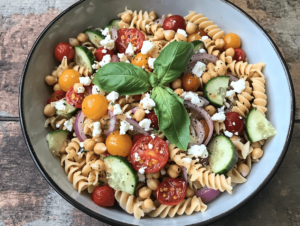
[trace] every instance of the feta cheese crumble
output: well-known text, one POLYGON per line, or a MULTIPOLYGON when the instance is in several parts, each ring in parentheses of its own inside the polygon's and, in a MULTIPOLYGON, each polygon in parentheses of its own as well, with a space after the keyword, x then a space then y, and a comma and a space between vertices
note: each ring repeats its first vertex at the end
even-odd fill
POLYGON ((218 110, 218 112, 224 112, 225 107, 224 104, 221 108, 217 108, 218 110))
POLYGON ((187 163, 191 163, 192 161, 192 159, 190 158, 182 158, 183 161, 187 163))
POLYGON ((149 143, 148 146, 149 149, 152 149, 153 148, 153 144, 149 143))
POLYGON ((102 131, 100 127, 100 122, 94 122, 93 125, 93 137, 99 137, 102 131))
POLYGON ((119 59, 120 59, 120 62, 123 62, 130 63, 130 62, 127 57, 124 53, 119 53, 117 54, 119 59))
POLYGON ((215 113, 211 118, 213 121, 217 121, 222 122, 226 119, 226 117, 224 113, 225 112, 217 112, 219 113, 215 113))
POLYGON ((138 172, 141 174, 144 174, 145 172, 146 167, 141 167, 138 172))
POLYGON ((140 125, 143 129, 144 128, 145 131, 149 131, 150 130, 151 120, 149 119, 143 119, 143 120, 139 122, 139 127, 140 125))
POLYGON ((208 152, 206 146, 203 144, 199 145, 194 145, 188 150, 188 154, 190 154, 194 156, 195 157, 199 157, 204 158, 208 157, 208 152))
POLYGON ((145 179, 145 177, 146 176, 140 173, 138 173, 138 178, 140 182, 145 182, 146 177, 145 179))
POLYGON ((199 53, 206 53, 206 50, 202 48, 199 50, 199 53))
POLYGON ((111 55, 109 54, 107 54, 103 56, 102 61, 99 62, 99 65, 102 67, 111 62, 111 55))
POLYGON ((73 128, 73 122, 74 122, 73 118, 70 118, 70 119, 64 122, 64 126, 68 129, 67 130, 71 132, 73 128))
POLYGON ((198 94, 190 91, 189 92, 185 92, 180 96, 182 96, 184 100, 190 100, 192 104, 193 104, 199 107, 202 107, 204 103, 204 101, 203 101, 199 98, 198 94))
POLYGON ((186 31, 182 29, 178 29, 177 32, 178 34, 182 34, 183 36, 187 37, 187 35, 186 31))
POLYGON ((134 155, 135 162, 137 162, 141 160, 141 159, 138 153, 135 152, 134 155))
POLYGON ((132 118, 130 114, 130 112, 127 112, 126 114, 126 118, 132 118))
POLYGON ((108 50, 104 49, 103 48, 102 53, 107 53, 107 51, 108 50))
POLYGON ((153 99, 150 98, 150 94, 148 93, 146 93, 144 98, 140 101, 140 104, 142 104, 144 109, 149 110, 150 110, 157 105, 155 103, 153 100, 153 99))
POLYGON ((86 85, 84 86, 89 86, 90 85, 92 80, 88 77, 80 77, 79 79, 81 84, 86 85))
POLYGON ((236 133, 234 134, 238 136, 240 134, 238 132, 234 132, 236 133))
POLYGON ((206 65, 203 63, 199 61, 198 61, 192 70, 192 73, 196 75, 196 76, 200 78, 205 71, 206 69, 206 65))
POLYGON ((124 121, 121 122, 120 129, 120 135, 125 135, 128 130, 133 130, 133 126, 128 123, 128 122, 124 120, 124 121))
POLYGON ((237 81, 232 81, 230 85, 234 90, 233 91, 237 93, 241 93, 245 88, 245 81, 244 79, 240 79, 237 81))
POLYGON ((128 54, 130 56, 134 55, 134 51, 136 50, 136 46, 135 48, 131 43, 131 41, 128 45, 127 50, 126 48, 125 54, 128 54))
POLYGON ((165 175, 166 173, 166 171, 163 167, 160 171, 161 175, 165 175))
POLYGON ((100 88, 96 85, 95 84, 92 88, 92 94, 98 94, 105 95, 105 91, 100 88))
POLYGON ((233 101, 233 98, 235 94, 233 90, 230 90, 226 92, 226 97, 231 101, 233 101))
POLYGON ((116 101, 119 97, 119 93, 114 91, 113 91, 107 95, 106 98, 108 101, 115 102, 115 99, 116 101))
POLYGON ((109 29, 107 28, 103 29, 105 30, 101 30, 102 35, 107 36, 109 33, 109 29))
MULTIPOLYGON (((62 99, 53 103, 55 103, 54 107, 55 105, 56 110, 59 110, 64 111, 66 108, 66 104, 67 104, 65 99, 62 99)), ((51 105, 52 107, 52 104, 51 105)))
POLYGON ((84 142, 80 142, 80 147, 83 148, 84 146, 84 142))
POLYGON ((155 45, 150 41, 143 41, 143 45, 141 51, 142 54, 147 54, 153 49, 155 45))
POLYGON ((145 110, 145 113, 148 114, 151 112, 149 110, 145 110))
POLYGON ((230 132, 226 130, 225 132, 224 130, 224 135, 230 138, 233 136, 233 133, 230 132))
POLYGON ((209 37, 207 36, 202 36, 202 39, 200 40, 204 40, 203 41, 207 39, 209 39, 209 37))
POLYGON ((151 139, 155 139, 155 135, 153 134, 149 135, 153 138, 151 139))
POLYGON ((112 107, 114 108, 113 113, 115 115, 122 114, 123 113, 121 108, 119 104, 116 104, 112 107))
POLYGON ((85 92, 85 88, 83 87, 78 87, 77 92, 78 93, 84 93, 85 92))
POLYGON ((154 69, 154 62, 156 59, 157 58, 153 58, 149 57, 148 62, 149 67, 152 69, 154 69))
POLYGON ((113 39, 111 39, 111 35, 109 34, 105 37, 106 38, 100 41, 100 45, 101 45, 107 49, 111 50, 115 47, 115 43, 113 39))

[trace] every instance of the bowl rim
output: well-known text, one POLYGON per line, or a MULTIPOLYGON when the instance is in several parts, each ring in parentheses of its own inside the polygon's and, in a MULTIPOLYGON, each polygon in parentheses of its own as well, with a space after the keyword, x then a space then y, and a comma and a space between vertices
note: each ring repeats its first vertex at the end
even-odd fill
MULTIPOLYGON (((48 183, 58 194, 75 207, 86 214, 100 221, 113 225, 131 225, 111 219, 104 216, 91 210, 75 200, 65 193, 52 179, 46 171, 36 155, 27 132, 23 110, 23 92, 25 77, 30 60, 35 48, 48 29, 60 18, 72 9, 88 0, 79 0, 55 17, 45 28, 38 37, 32 47, 25 62, 21 77, 19 89, 19 110, 21 129, 29 152, 37 168, 48 183)), ((239 204, 227 211, 210 219, 192 225, 194 226, 199 225, 204 225, 212 223, 231 214, 244 205, 260 192, 269 182, 278 170, 286 154, 292 137, 295 119, 295 94, 291 76, 287 65, 280 51, 275 43, 261 25, 257 22, 247 13, 239 7, 227 0, 218 0, 225 3, 241 13, 245 16, 260 30, 270 43, 280 60, 285 71, 288 82, 291 97, 292 101, 289 128, 283 149, 275 165, 268 175, 256 190, 255 190, 239 204)))

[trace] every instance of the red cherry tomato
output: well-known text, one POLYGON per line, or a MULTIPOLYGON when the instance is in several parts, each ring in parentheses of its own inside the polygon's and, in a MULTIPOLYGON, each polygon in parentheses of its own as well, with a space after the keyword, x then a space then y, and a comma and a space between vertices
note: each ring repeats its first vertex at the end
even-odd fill
POLYGON ((244 128, 244 123, 241 116, 236 112, 230 112, 226 114, 226 118, 224 122, 227 131, 228 131, 232 133, 235 135, 239 135, 243 134, 244 128), (236 132, 239 134, 235 134, 236 132))
POLYGON ((93 202, 99 206, 104 207, 108 207, 113 206, 115 201, 114 194, 114 190, 110 187, 107 185, 102 185, 104 186, 99 186, 95 188, 91 195, 91 200, 92 198, 93 202))
POLYGON ((147 118, 151 120, 151 126, 153 129, 153 127, 158 130, 159 129, 158 120, 158 119, 154 111, 151 111, 150 113, 146 115, 147 118))
POLYGON ((98 48, 94 54, 96 58, 96 60, 100 62, 101 61, 102 61, 104 55, 110 54, 111 58, 114 54, 114 51, 113 50, 105 49, 105 51, 104 48, 105 47, 102 47, 98 48), (102 53, 103 49, 104 51, 104 54, 103 51, 102 53))
POLYGON ((88 86, 84 86, 85 90, 85 96, 91 95, 92 93, 92 89, 94 85, 95 84, 91 84, 88 86))
POLYGON ((64 42, 60 42, 56 47, 54 53, 57 60, 62 61, 63 57, 66 56, 68 61, 70 61, 74 56, 74 50, 72 46, 68 43, 64 42))
POLYGON ((175 15, 165 18, 163 25, 164 30, 172 30, 176 32, 177 32, 178 29, 182 29, 184 30, 186 29, 186 25, 185 21, 183 17, 179 15, 175 15))
POLYGON ((66 96, 66 92, 65 92, 61 90, 54 92, 50 97, 47 102, 47 104, 51 104, 49 103, 57 101, 65 97, 66 96))
POLYGON ((158 137, 155 137, 155 139, 148 135, 143 137, 136 141, 136 143, 132 146, 130 154, 130 159, 134 169, 138 171, 139 169, 143 167, 144 168, 146 173, 153 173, 158 171, 162 168, 164 167, 168 160, 169 156, 168 146, 167 145, 165 141, 158 137), (135 161, 135 153, 136 153, 140 156, 140 160, 139 161, 135 161))
POLYGON ((66 100, 69 104, 74 106, 76 108, 82 108, 82 104, 84 97, 84 93, 76 93, 73 88, 72 86, 68 91, 66 95, 66 100))
POLYGON ((236 62, 240 61, 244 61, 245 57, 245 52, 241 49, 237 48, 239 49, 234 49, 235 53, 233 59, 234 60, 238 61, 236 62))
POLYGON ((144 136, 143 134, 138 134, 134 136, 132 141, 132 145, 134 145, 138 140, 144 136))
POLYGON ((186 182, 182 179, 178 178, 168 178, 158 185, 157 190, 157 198, 160 203, 166 205, 175 205, 179 203, 185 198, 187 191, 187 186, 186 182))
POLYGON ((145 35, 139 30, 134 28, 132 29, 119 29, 118 32, 118 37, 116 41, 116 45, 119 52, 120 53, 125 53, 126 50, 129 43, 130 43, 135 47, 136 47, 135 53, 137 54, 141 50, 143 43, 144 39, 145 41, 145 35))

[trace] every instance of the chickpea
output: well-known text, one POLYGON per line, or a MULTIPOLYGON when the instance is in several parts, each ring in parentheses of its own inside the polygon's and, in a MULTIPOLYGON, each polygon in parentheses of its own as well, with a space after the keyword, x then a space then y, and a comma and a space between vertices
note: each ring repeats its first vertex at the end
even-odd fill
POLYGON ((149 198, 145 200, 144 201, 142 205, 143 209, 147 210, 151 210, 154 206, 153 200, 149 198))
POLYGON ((130 23, 132 21, 132 17, 131 14, 127 13, 124 13, 121 17, 122 21, 126 23, 130 23))
POLYGON ((233 48, 228 48, 225 52, 226 56, 230 56, 233 57, 235 53, 235 52, 233 48))
POLYGON ((94 140, 92 139, 88 139, 84 141, 84 149, 88 151, 93 151, 95 144, 96 144, 94 140))
POLYGON ((177 88, 174 92, 179 96, 181 96, 184 92, 184 90, 180 88, 178 90, 177 88))
POLYGON ((222 49, 224 47, 225 43, 223 39, 217 39, 215 42, 216 48, 218 49, 222 49))
POLYGON ((210 116, 213 116, 216 112, 216 108, 214 106, 210 105, 209 105, 205 107, 205 109, 210 116))
POLYGON ((243 163, 241 164, 237 167, 238 172, 244 177, 247 177, 250 171, 249 167, 247 166, 249 165, 247 165, 243 163))
POLYGON ((56 78, 53 76, 49 75, 45 77, 45 80, 48 85, 55 85, 57 82, 57 78, 56 78))
POLYGON ((211 69, 207 72, 210 74, 211 78, 214 78, 218 76, 217 72, 212 69, 211 69))
POLYGON ((147 187, 141 187, 143 188, 139 189, 139 197, 144 198, 150 198, 152 191, 152 190, 147 187))
POLYGON ((96 137, 92 139, 97 143, 105 143, 106 138, 105 137, 104 135, 99 136, 101 137, 96 137))
POLYGON ((186 38, 183 34, 177 33, 176 32, 175 39, 177 41, 187 41, 187 36, 186 38))
POLYGON ((172 41, 170 40, 174 39, 175 35, 175 31, 171 30, 165 30, 164 33, 165 39, 168 41, 172 41))
POLYGON ((106 152, 107 148, 105 144, 103 143, 96 143, 96 145, 94 147, 94 152, 99 155, 104 154, 106 152))
POLYGON ((253 159, 257 159, 261 158, 263 154, 263 150, 260 148, 255 148, 252 153, 253 154, 251 154, 253 159))
POLYGON ((160 183, 158 179, 147 179, 147 187, 151 189, 151 190, 155 190, 156 191, 159 184, 160 183))
POLYGON ((176 164, 172 164, 172 166, 171 164, 167 170, 168 175, 172 178, 177 178, 181 172, 181 168, 177 165, 176 164))
POLYGON ((77 40, 79 39, 73 38, 69 38, 69 41, 70 45, 75 46, 79 46, 80 44, 81 43, 77 40))
POLYGON ((195 23, 188 22, 188 24, 186 26, 186 33, 189 34, 194 34, 195 33, 197 29, 197 25, 193 24, 195 23))
POLYGON ((58 91, 61 90, 61 89, 58 83, 54 85, 53 89, 54 91, 58 91))
POLYGON ((138 109, 134 114, 134 116, 135 120, 139 122, 143 120, 144 119, 146 114, 144 110, 142 109, 138 109))
POLYGON ((79 87, 83 87, 83 84, 79 83, 75 83, 73 87, 73 90, 77 93, 78 93, 78 89, 79 87))
POLYGON ((195 193, 194 190, 188 187, 187 190, 186 197, 189 198, 193 197, 195 193))
POLYGON ((51 106, 51 104, 47 104, 44 109, 44 114, 47 116, 53 116, 54 115, 56 110, 54 106, 51 106))
POLYGON ((207 64, 207 70, 213 69, 215 65, 214 64, 210 62, 210 63, 207 64))
POLYGON ((89 38, 88 37, 85 33, 81 33, 77 36, 77 40, 81 41, 79 42, 84 42, 88 41, 89 38))
POLYGON ((58 72, 59 71, 55 70, 51 72, 53 73, 51 75, 56 78, 58 78, 59 77, 58 72))
POLYGON ((202 81, 205 85, 212 77, 208 72, 206 72, 202 74, 202 81))
POLYGON ((149 15, 150 18, 152 18, 152 20, 155 20, 157 17, 156 13, 154 11, 150 11, 148 15, 149 15))
POLYGON ((160 177, 160 172, 158 171, 159 172, 151 173, 146 173, 146 178, 149 179, 154 179, 152 178, 157 179, 160 177))
POLYGON ((172 89, 177 90, 175 89, 182 88, 181 80, 182 79, 178 78, 174 80, 171 85, 172 89))

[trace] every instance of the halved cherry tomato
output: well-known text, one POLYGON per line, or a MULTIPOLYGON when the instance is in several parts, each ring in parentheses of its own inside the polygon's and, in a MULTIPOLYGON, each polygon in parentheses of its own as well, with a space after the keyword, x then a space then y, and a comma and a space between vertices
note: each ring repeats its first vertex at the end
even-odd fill
POLYGON ((230 112, 226 114, 226 118, 224 122, 227 131, 228 131, 234 134, 232 135, 239 135, 243 134, 243 133, 245 126, 241 116, 236 112, 230 112))
POLYGON ((93 94, 84 98, 82 105, 82 110, 85 116, 91 119, 95 120, 99 119, 105 115, 106 113, 107 115, 108 106, 108 102, 104 96, 99 94, 93 94))
POLYGON ((232 48, 237 49, 235 48, 240 48, 241 44, 241 40, 239 36, 237 34, 233 33, 230 33, 226 35, 223 38, 223 39, 225 43, 224 49, 232 48))
POLYGON ((80 108, 82 107, 82 103, 84 99, 84 93, 76 93, 73 88, 72 86, 68 91, 66 95, 66 100, 69 104, 74 106, 76 108, 80 108))
POLYGON ((187 191, 187 186, 186 182, 182 179, 178 178, 168 178, 158 185, 156 194, 157 196, 158 201, 162 204, 172 206, 170 205, 175 205, 179 203, 185 198, 187 191))
POLYGON ((129 43, 130 43, 135 47, 136 47, 135 53, 137 54, 141 50, 143 43, 143 42, 145 39, 145 35, 139 30, 134 28, 132 29, 124 29, 124 28, 118 30, 118 37, 116 41, 116 45, 119 52, 120 53, 125 53, 126 50, 129 43))
POLYGON ((138 140, 144 136, 143 134, 138 134, 134 136, 132 141, 132 145, 134 145, 138 140))
POLYGON ((54 53, 57 60, 62 61, 63 57, 66 56, 68 61, 70 61, 74 56, 74 50, 72 46, 68 43, 64 42, 60 42, 56 47, 54 53))
POLYGON ((131 147, 132 147, 132 141, 128 134, 120 135, 120 131, 116 131, 112 133, 107 137, 106 142, 107 151, 112 155, 117 155, 121 156, 126 157, 129 155, 131 147))
POLYGON ((158 130, 159 129, 158 120, 158 119, 153 109, 149 114, 146 115, 147 118, 151 120, 151 125, 152 129, 153 127, 158 130))
POLYGON ((169 156, 168 146, 167 145, 165 141, 158 137, 152 138, 152 137, 148 135, 141 138, 132 146, 130 154, 130 158, 133 168, 138 171, 139 169, 143 167, 144 168, 146 173, 153 173, 158 171, 162 168, 164 167, 168 160, 169 156), (135 153, 136 153, 140 156, 140 160, 139 161, 135 161, 135 153))
POLYGON ((200 79, 195 75, 191 73, 188 73, 183 76, 181 80, 182 80, 182 85, 184 90, 187 91, 191 91, 195 92, 199 88, 201 83, 200 84, 200 79))
POLYGON ((184 30, 186 29, 186 25, 185 21, 183 17, 179 15, 175 15, 165 18, 163 25, 164 30, 172 30, 176 32, 177 32, 178 29, 182 29, 184 30))
POLYGON ((103 185, 95 188, 91 195, 91 198, 95 204, 99 205, 97 206, 106 207, 113 206, 115 202, 114 194, 114 190, 110 187, 107 185, 103 185))
POLYGON ((202 125, 203 125, 205 133, 204 142, 207 138, 209 133, 209 127, 205 119, 200 119, 202 120, 199 120, 202 125))
POLYGON ((96 60, 100 62, 101 61, 102 61, 104 55, 110 54, 111 58, 114 54, 114 51, 113 50, 105 49, 103 48, 105 47, 101 47, 99 48, 98 48, 94 54, 96 58, 96 60), (103 51, 104 49, 104 53, 103 51))
POLYGON ((50 97, 47 102, 47 104, 51 104, 49 103, 57 101, 65 97, 66 96, 66 92, 62 91, 64 90, 61 90, 54 92, 50 97))
POLYGON ((138 53, 132 60, 131 62, 132 64, 145 69, 149 69, 149 67, 148 60, 150 56, 149 54, 145 55, 141 53, 138 53))
POLYGON ((233 60, 236 60, 237 62, 240 61, 244 61, 245 57, 245 52, 241 49, 237 48, 239 49, 234 49, 235 53, 234 54, 233 60))
POLYGON ((80 74, 78 72, 72 69, 67 69, 60 75, 59 80, 59 85, 62 90, 66 92, 71 88, 69 87, 73 87, 75 83, 79 83, 81 81, 79 80, 80 74))

